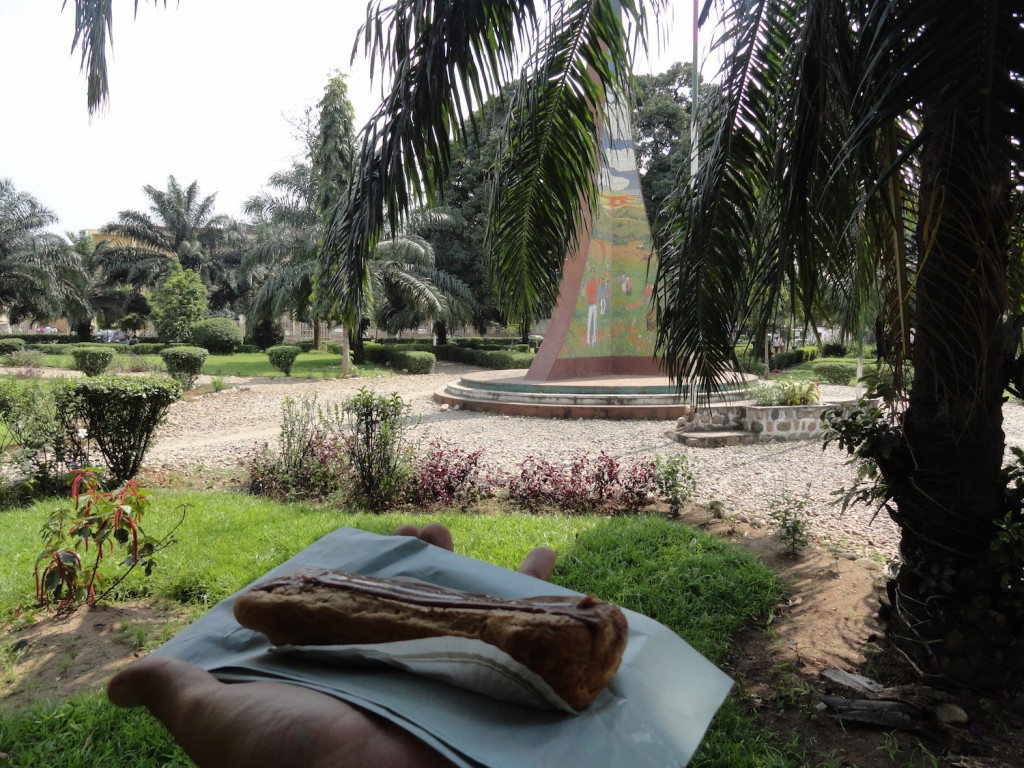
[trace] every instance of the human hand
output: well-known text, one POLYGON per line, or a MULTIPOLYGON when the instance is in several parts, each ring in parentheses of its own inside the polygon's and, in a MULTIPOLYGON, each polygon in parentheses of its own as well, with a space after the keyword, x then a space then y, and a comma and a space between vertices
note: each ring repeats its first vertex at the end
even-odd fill
MULTIPOLYGON (((443 756, 398 726, 326 694, 300 686, 283 683, 262 682, 225 684, 195 665, 171 658, 146 658, 117 673, 108 684, 108 696, 115 705, 123 707, 145 706, 157 717, 200 768, 392 768, 428 768, 452 765, 443 756)), ((541 546, 528 553, 519 571, 546 580, 555 566, 555 551, 541 546)), ((443 525, 431 524, 424 527, 402 526, 394 534, 412 536, 453 551, 452 535, 443 525)))

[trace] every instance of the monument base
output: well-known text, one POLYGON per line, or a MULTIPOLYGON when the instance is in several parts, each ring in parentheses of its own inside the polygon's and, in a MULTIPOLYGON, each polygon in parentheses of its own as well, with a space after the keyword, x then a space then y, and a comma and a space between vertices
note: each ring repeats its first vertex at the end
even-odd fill
POLYGON ((721 402, 745 397, 747 385, 757 378, 749 374, 735 374, 719 382, 708 397, 685 386, 680 390, 664 375, 619 375, 533 381, 526 379, 527 369, 488 371, 466 374, 434 393, 435 401, 468 410, 498 413, 503 415, 554 418, 575 418, 673 420, 691 413, 698 402, 721 402))

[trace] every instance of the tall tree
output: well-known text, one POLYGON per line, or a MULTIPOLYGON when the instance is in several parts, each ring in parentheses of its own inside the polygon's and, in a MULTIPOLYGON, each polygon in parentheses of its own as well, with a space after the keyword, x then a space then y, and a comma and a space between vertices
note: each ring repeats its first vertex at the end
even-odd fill
POLYGON ((174 261, 200 275, 208 289, 215 294, 220 305, 229 305, 236 297, 232 290, 233 270, 244 247, 244 236, 238 224, 228 217, 214 213, 216 194, 203 197, 196 180, 184 188, 171 174, 165 191, 146 184, 143 189, 150 202, 149 213, 130 210, 120 212, 116 220, 102 228, 111 238, 99 244, 96 257, 114 280, 140 286, 153 286, 168 274, 174 261))
POLYGON ((675 191, 689 181, 690 148, 691 72, 680 63, 675 63, 666 72, 652 75, 639 75, 635 76, 633 122, 637 157, 644 200, 652 231, 656 233, 661 229, 660 212, 675 191))
POLYGON ((662 251, 658 280, 660 352, 678 375, 714 376, 730 362, 738 307, 754 307, 754 321, 763 328, 774 299, 788 286, 796 313, 812 318, 821 305, 843 299, 847 324, 858 329, 872 320, 863 312, 873 294, 881 300, 881 330, 895 371, 909 355, 915 376, 905 399, 883 413, 871 411, 835 422, 844 446, 872 464, 878 483, 861 489, 864 496, 883 505, 901 529, 901 565, 891 584, 891 640, 927 675, 991 692, 1019 688, 1024 676, 1024 616, 1019 609, 1024 580, 1022 499, 1015 480, 1021 468, 1002 469, 1005 446, 1001 427, 1004 390, 1021 387, 1020 316, 1022 306, 1020 193, 1024 57, 1021 3, 900 0, 761 0, 727 8, 722 27, 733 44, 723 83, 725 122, 707 144, 695 195, 678 198, 672 246, 662 251), (744 302, 750 289, 762 300, 744 302))
POLYGON ((58 221, 57 216, 29 193, 19 192, 10 179, 0 177, 0 313, 7 313, 13 323, 25 318, 43 319, 58 316, 66 303, 78 298, 77 284, 82 272, 82 264, 78 255, 63 238, 45 229, 58 221))
POLYGON ((308 164, 295 162, 289 170, 273 174, 268 183, 270 188, 246 201, 243 211, 255 220, 254 238, 242 262, 242 272, 254 285, 246 310, 247 322, 256 323, 275 318, 286 312, 303 321, 311 322, 314 329, 314 343, 319 346, 319 320, 311 314, 315 274, 320 252, 321 229, 315 206, 317 191, 308 164))

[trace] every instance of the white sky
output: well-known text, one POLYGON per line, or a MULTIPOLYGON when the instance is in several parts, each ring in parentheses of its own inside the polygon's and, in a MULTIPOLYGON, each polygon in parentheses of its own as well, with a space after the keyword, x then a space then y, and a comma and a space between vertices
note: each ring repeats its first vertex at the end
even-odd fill
MULTIPOLYGON (((60 217, 56 231, 100 228, 126 209, 149 211, 142 185, 165 189, 169 174, 184 186, 198 180, 203 196, 217 193, 216 212, 242 218, 241 202, 260 191, 272 172, 285 169, 303 150, 287 118, 298 118, 306 107, 317 104, 332 70, 350 74, 347 87, 360 125, 368 119, 380 100, 380 86, 370 84, 368 65, 361 60, 348 65, 357 30, 365 17, 366 0, 169 0, 167 9, 143 0, 133 21, 133 0, 114 0, 113 55, 108 57, 111 96, 109 106, 90 120, 86 107, 86 82, 79 70, 79 53, 71 54, 74 20, 74 0, 61 12, 62 0, 0 0, 0 177, 11 178, 17 190, 31 194, 60 217)), ((675 18, 665 31, 670 45, 654 57, 654 65, 638 65, 637 71, 663 72, 673 61, 692 59, 691 0, 673 0, 675 18)))

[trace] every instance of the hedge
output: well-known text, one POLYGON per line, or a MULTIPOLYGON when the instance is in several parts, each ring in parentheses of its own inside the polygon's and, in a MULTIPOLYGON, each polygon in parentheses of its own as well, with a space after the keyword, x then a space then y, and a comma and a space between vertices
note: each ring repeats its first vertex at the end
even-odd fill
POLYGON ((0 356, 6 355, 24 350, 26 343, 23 339, 17 338, 0 338, 0 356))
POLYGON ((780 370, 814 360, 818 354, 818 350, 816 346, 805 346, 793 350, 777 353, 771 356, 771 367, 776 370, 780 370))
POLYGON ((850 363, 830 362, 818 362, 813 365, 812 369, 814 374, 829 384, 842 385, 848 385, 852 379, 856 376, 856 366, 850 363))
POLYGON ((433 352, 428 351, 433 348, 429 345, 406 344, 401 346, 395 345, 383 345, 367 341, 364 345, 364 351, 368 362, 388 366, 397 371, 405 370, 412 374, 428 374, 434 372, 437 358, 433 352))

